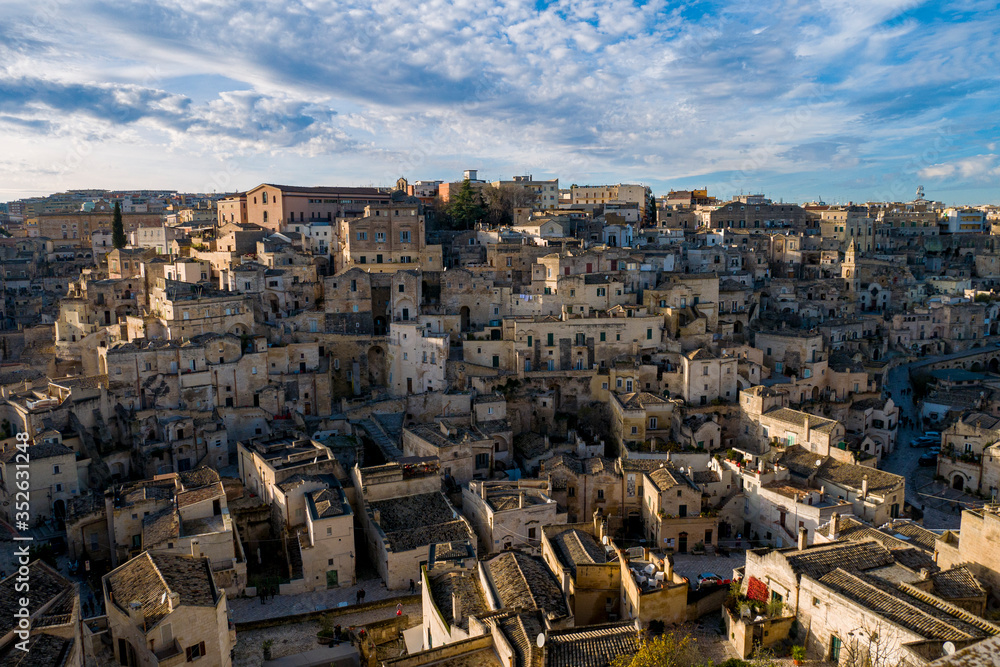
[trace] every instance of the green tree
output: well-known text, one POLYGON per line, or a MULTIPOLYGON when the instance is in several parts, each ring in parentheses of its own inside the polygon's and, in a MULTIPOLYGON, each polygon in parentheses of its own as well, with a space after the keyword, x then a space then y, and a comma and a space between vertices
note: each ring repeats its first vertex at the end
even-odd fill
POLYGON ((465 179, 455 196, 450 200, 447 210, 454 229, 470 229, 485 217, 486 211, 479 193, 473 189, 469 180, 465 179))
POLYGON ((612 667, 687 667, 698 664, 695 640, 688 635, 680 637, 672 633, 669 633, 643 640, 637 653, 631 656, 622 655, 615 658, 612 662, 612 667))
POLYGON ((115 201, 114 206, 112 226, 112 237, 113 245, 117 250, 125 247, 127 241, 124 229, 120 202, 115 201))

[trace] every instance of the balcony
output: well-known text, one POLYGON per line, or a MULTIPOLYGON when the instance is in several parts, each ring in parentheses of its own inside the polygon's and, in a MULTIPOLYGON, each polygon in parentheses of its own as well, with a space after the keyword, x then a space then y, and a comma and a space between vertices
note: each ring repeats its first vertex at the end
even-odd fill
POLYGON ((182 664, 185 656, 184 653, 176 640, 173 640, 168 646, 152 652, 157 661, 157 664, 162 666, 182 664))

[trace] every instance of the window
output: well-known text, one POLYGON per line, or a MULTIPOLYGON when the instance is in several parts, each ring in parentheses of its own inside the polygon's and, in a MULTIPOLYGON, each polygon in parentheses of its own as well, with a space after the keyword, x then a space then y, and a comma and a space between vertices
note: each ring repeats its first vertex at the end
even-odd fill
POLYGON ((538 528, 532 527, 528 529, 528 536, 529 540, 535 540, 536 538, 537 533, 537 529, 538 528))
POLYGON ((53 474, 56 475, 60 474, 60 466, 58 465, 54 465, 53 468, 53 474))
POLYGON ((400 243, 410 243, 410 231, 406 231, 400 231, 400 243))
POLYGON ((571 486, 567 488, 567 496, 570 497, 575 497, 576 493, 576 488, 571 486))
POLYGON ((533 338, 531 335, 527 336, 527 345, 529 348, 533 347, 533 338))
POLYGON ((652 429, 656 429, 657 427, 658 421, 657 417, 650 417, 649 420, 649 428, 652 429))
POLYGON ((653 329, 651 328, 647 328, 647 330, 646 334, 647 340, 651 340, 652 338, 653 329))
POLYGON ((597 494, 597 498, 598 500, 602 500, 605 498, 604 491, 603 489, 598 489, 597 494))
POLYGON ((477 469, 483 469, 489 467, 489 463, 490 455, 487 453, 483 453, 481 454, 477 454, 475 460, 475 465, 477 469))
POLYGON ((606 340, 606 332, 600 332, 600 336, 599 338, 601 342, 605 342, 606 340))
POLYGON ((204 641, 200 643, 186 648, 186 662, 192 662, 206 655, 205 645, 204 641))
POLYGON ((638 433, 638 429, 636 426, 632 426, 631 429, 631 433, 632 435, 636 435, 638 433))
POLYGON ((551 346, 550 347, 554 345, 554 335, 553 333, 549 333, 548 335, 547 333, 547 346, 551 346))
POLYGON ((376 232, 376 242, 384 242, 385 240, 385 233, 383 232, 376 232))

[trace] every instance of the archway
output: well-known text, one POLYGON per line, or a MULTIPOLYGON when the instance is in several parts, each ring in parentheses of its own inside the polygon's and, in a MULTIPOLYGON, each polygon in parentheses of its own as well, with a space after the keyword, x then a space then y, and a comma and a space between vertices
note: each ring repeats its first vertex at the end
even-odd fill
POLYGON ((462 306, 459 313, 460 315, 460 323, 461 331, 464 332, 469 331, 470 327, 470 308, 467 306, 462 306))
POLYGON ((982 372, 983 368, 982 364, 978 361, 974 361, 971 365, 969 369, 970 371, 975 372, 982 372))
POLYGON ((374 318, 374 322, 373 324, 374 328, 373 332, 375 336, 385 336, 387 333, 387 318, 383 315, 379 315, 374 318))
POLYGON ((386 384, 385 351, 381 346, 374 346, 369 349, 367 354, 368 364, 368 376, 370 385, 375 386, 383 386, 386 384))
POLYGON ((741 321, 738 320, 734 322, 733 328, 734 334, 741 334, 743 331, 743 325, 741 321))
POLYGON ((1000 372, 1000 361, 994 357, 989 361, 988 366, 988 370, 992 373, 996 373, 1000 372))
POLYGON ((811 397, 813 401, 818 401, 820 397, 820 388, 817 386, 813 386, 811 393, 811 397))
POLYGON ((53 514, 56 519, 61 522, 65 520, 66 511, 65 502, 61 499, 59 499, 54 502, 53 507, 53 514))
POLYGON ((952 488, 956 490, 964 490, 965 486, 965 482, 964 477, 960 474, 956 474, 952 482, 952 488))

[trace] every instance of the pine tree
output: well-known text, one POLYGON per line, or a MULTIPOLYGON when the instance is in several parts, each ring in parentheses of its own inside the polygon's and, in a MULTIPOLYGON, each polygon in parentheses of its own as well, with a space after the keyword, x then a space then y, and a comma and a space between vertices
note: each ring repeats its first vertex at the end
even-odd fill
POLYGON ((124 229, 120 202, 115 201, 114 206, 112 228, 112 238, 113 246, 117 249, 125 248, 127 241, 124 229))
POLYGON ((466 179, 455 196, 451 199, 448 209, 448 213, 455 227, 459 229, 470 229, 486 215, 486 209, 483 204, 479 193, 473 190, 470 181, 466 179))

